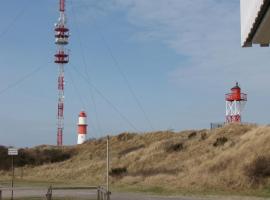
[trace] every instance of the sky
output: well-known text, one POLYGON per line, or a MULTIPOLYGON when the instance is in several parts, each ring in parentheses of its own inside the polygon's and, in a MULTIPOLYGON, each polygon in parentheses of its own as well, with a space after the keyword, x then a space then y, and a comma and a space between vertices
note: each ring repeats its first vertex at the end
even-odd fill
MULTIPOLYGON (((67 16, 71 35, 69 47, 70 53, 70 63, 65 68, 65 117, 64 144, 70 145, 75 144, 77 139, 76 126, 79 111, 84 110, 88 113, 88 138, 96 138, 111 134, 117 134, 123 132, 143 132, 159 130, 179 130, 209 128, 211 122, 223 122, 225 118, 225 103, 224 96, 238 80, 243 91, 248 94, 248 100, 243 115, 243 122, 269 124, 270 93, 268 90, 270 82, 269 76, 270 72, 269 49, 257 47, 249 48, 240 48, 240 9, 239 1, 233 0, 73 0, 67 0, 67 16)), ((0 5, 0 144, 22 147, 56 143, 57 67, 54 63, 55 46, 53 27, 59 16, 57 0, 1 0, 0 5)))

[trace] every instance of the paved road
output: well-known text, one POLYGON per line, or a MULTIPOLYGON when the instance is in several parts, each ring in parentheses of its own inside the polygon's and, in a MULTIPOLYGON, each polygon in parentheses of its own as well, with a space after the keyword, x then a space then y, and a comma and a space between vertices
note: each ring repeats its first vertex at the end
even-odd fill
MULTIPOLYGON (((95 199, 97 196, 97 192, 94 190, 53 190, 53 197, 70 197, 74 198, 79 197, 83 199, 90 199, 88 198, 95 199)), ((36 188, 32 189, 26 188, 16 188, 14 191, 14 197, 17 198, 35 197, 39 197, 44 198, 46 194, 48 189, 46 188, 36 188)), ((2 192, 2 196, 5 198, 7 198, 11 196, 11 190, 7 188, 1 188, 2 192)))
MULTIPOLYGON (((152 195, 137 194, 131 193, 113 193, 111 197, 111 200, 266 200, 266 198, 243 197, 219 197, 215 196, 207 197, 188 197, 184 196, 176 197, 163 197, 152 195)), ((83 199, 96 199, 97 193, 96 195, 96 191, 92 190, 58 190, 57 191, 53 191, 53 196, 62 197, 74 197, 74 199, 79 197, 83 199)), ((14 197, 24 198, 27 197, 40 197, 44 198, 47 191, 47 189, 45 188, 37 188, 33 189, 25 188, 17 188, 15 192, 14 193, 14 197)), ((2 192, 3 197, 10 197, 11 193, 12 192, 8 189, 2 188, 3 192, 3 194, 2 192)))

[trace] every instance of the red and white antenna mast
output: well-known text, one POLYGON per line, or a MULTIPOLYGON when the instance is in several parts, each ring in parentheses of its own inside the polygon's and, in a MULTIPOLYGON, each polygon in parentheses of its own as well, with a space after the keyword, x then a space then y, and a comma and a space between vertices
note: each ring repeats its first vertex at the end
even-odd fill
POLYGON ((241 93, 241 89, 238 84, 238 82, 236 82, 236 85, 232 88, 231 89, 231 93, 229 93, 225 95, 226 107, 226 122, 229 123, 241 123, 241 115, 245 105, 247 101, 247 94, 241 93))
POLYGON ((69 37, 69 30, 66 25, 65 6, 65 0, 59 0, 60 6, 59 10, 60 12, 60 16, 57 23, 55 25, 55 43, 57 46, 57 52, 55 55, 55 61, 58 65, 59 72, 58 79, 58 93, 57 124, 57 143, 58 147, 63 145, 63 140, 64 118, 64 65, 68 63, 69 61, 69 56, 67 51, 65 47, 68 43, 69 37))

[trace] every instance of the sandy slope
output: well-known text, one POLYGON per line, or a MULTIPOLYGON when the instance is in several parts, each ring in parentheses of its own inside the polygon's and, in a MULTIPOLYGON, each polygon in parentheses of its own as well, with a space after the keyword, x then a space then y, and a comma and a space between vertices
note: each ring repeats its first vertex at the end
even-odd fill
MULTIPOLYGON (((267 168, 265 174, 254 177, 249 174, 250 169, 254 169, 253 165, 255 160, 260 157, 270 160, 270 127, 266 126, 259 127, 251 125, 229 125, 222 128, 212 130, 186 131, 178 133, 170 132, 157 132, 141 134, 137 134, 125 133, 111 138, 112 164, 112 168, 117 168, 121 169, 123 173, 115 174, 112 178, 112 182, 115 186, 142 187, 157 187, 152 190, 163 188, 171 190, 191 190, 206 191, 215 189, 220 190, 244 190, 252 188, 264 187, 269 184, 270 170, 268 175, 267 168)), ((38 167, 25 167, 24 172, 24 178, 28 180, 61 181, 67 183, 84 183, 92 185, 96 185, 104 183, 106 153, 105 149, 106 145, 105 139, 99 139, 73 148, 77 155, 66 161, 60 163, 50 164, 38 167)), ((5 178, 6 173, 2 173, 0 177, 5 178)))

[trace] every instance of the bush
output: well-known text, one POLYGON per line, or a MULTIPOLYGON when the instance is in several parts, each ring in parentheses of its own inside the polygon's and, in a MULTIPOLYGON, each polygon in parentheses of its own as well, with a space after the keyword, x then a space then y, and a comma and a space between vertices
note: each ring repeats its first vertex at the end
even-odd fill
POLYGON ((183 143, 173 143, 175 144, 170 144, 165 146, 165 151, 170 153, 171 152, 178 152, 183 150, 184 148, 184 147, 183 143))
POLYGON ((118 153, 119 156, 121 156, 125 155, 134 151, 136 151, 140 149, 145 148, 145 145, 138 145, 140 146, 136 146, 125 149, 118 153))
POLYGON ((118 168, 112 168, 109 174, 110 176, 117 177, 122 176, 127 174, 127 168, 125 167, 120 167, 118 168))
POLYGON ((219 139, 218 137, 213 145, 215 147, 222 146, 229 140, 225 137, 219 137, 219 139))
POLYGON ((8 151, 6 147, 2 146, 0 146, 0 170, 9 170, 11 166, 11 158, 9 158, 7 154, 8 154, 8 151))
POLYGON ((198 134, 195 132, 196 131, 192 132, 188 135, 188 139, 190 139, 196 136, 198 134))
POLYGON ((201 133, 201 140, 206 140, 207 138, 207 133, 203 132, 205 133, 201 133))
POLYGON ((263 156, 259 156, 251 162, 246 168, 246 174, 254 183, 258 183, 262 181, 264 179, 270 177, 270 159, 269 155, 268 157, 263 156))
MULTIPOLYGON (((20 167, 27 165, 34 166, 41 165, 47 163, 51 163, 60 162, 68 159, 72 157, 73 153, 73 152, 65 150, 64 152, 62 149, 55 149, 51 148, 53 149, 42 149, 44 150, 38 149, 19 149, 19 155, 15 157, 14 161, 14 165, 20 167)), ((10 156, 7 155, 7 151, 8 151, 6 147, 0 146, 0 170, 9 170, 11 166, 11 160, 10 156)))
POLYGON ((122 133, 118 135, 117 138, 118 141, 127 141, 134 138, 136 135, 137 134, 131 133, 122 133))

